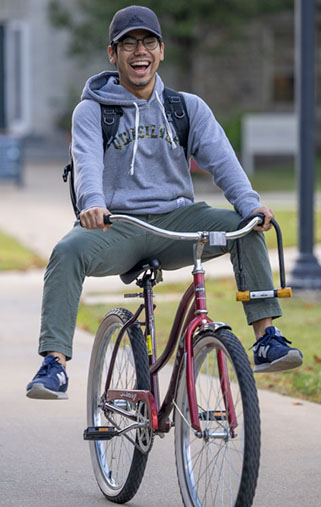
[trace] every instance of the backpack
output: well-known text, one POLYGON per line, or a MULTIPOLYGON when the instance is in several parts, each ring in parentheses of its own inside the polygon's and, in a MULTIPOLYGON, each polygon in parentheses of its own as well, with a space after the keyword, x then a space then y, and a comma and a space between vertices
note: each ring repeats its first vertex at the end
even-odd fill
MULTIPOLYGON (((173 122, 179 140, 179 144, 184 148, 185 155, 187 158, 187 146, 189 130, 189 119, 184 98, 182 94, 169 88, 164 88, 163 95, 165 112, 168 120, 173 122)), ((123 112, 121 107, 101 104, 101 123, 103 138, 103 142, 104 152, 108 149, 117 135, 120 118, 123 112)), ((62 175, 64 182, 67 182, 69 177, 69 188, 71 201, 76 218, 79 219, 80 211, 77 206, 77 200, 74 185, 74 165, 71 153, 71 145, 70 147, 70 161, 65 167, 62 175)))

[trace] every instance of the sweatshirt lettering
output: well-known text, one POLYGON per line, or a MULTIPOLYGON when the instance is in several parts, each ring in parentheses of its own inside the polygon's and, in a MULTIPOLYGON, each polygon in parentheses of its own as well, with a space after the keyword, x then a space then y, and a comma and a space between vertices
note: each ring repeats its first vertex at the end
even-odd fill
POLYGON ((124 146, 128 145, 131 141, 130 137, 130 133, 127 131, 124 132, 120 134, 119 135, 119 136, 121 139, 124 146))
MULTIPOLYGON (((157 128, 156 125, 140 125, 138 128, 138 139, 147 139, 151 140, 156 139, 160 139, 165 141, 170 144, 170 138, 167 131, 165 127, 161 125, 157 128)), ((112 142, 113 147, 118 150, 122 150, 123 147, 126 146, 135 141, 135 128, 130 128, 125 131, 118 134, 115 137, 112 142)), ((178 144, 179 142, 178 137, 175 134, 174 141, 178 144)))

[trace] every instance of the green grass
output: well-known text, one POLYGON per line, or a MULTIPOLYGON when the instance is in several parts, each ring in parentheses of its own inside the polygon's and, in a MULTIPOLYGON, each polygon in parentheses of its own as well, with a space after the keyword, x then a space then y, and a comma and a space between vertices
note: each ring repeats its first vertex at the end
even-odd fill
MULTIPOLYGON (((321 403, 321 356, 319 342, 319 331, 321 323, 321 301, 315 301, 312 294, 310 301, 308 296, 301 297, 297 296, 283 301, 284 318, 278 322, 284 335, 292 341, 294 345, 302 350, 304 355, 304 365, 298 369, 284 373, 262 374, 256 376, 258 387, 301 398, 321 403)), ((251 328, 246 324, 241 304, 235 301, 235 288, 234 281, 227 279, 208 283, 207 292, 209 313, 213 319, 228 322, 241 340, 247 350, 253 343, 253 333, 251 328)), ((164 348, 174 316, 177 304, 161 302, 157 304, 156 317, 158 353, 164 348)), ((291 247, 297 245, 297 213, 293 210, 280 208, 274 210, 277 221, 281 227, 284 247, 291 247)), ((115 305, 104 306, 100 305, 94 307, 81 305, 79 315, 79 325, 94 334, 105 313, 115 305)), ((177 294, 178 298, 185 288, 183 284, 170 285, 162 284, 156 287, 156 293, 163 294, 177 294)), ((315 242, 321 243, 321 211, 317 211, 315 215, 315 242)), ((276 248, 276 233, 272 230, 265 235, 267 243, 269 249, 276 248)), ((123 301, 132 312, 137 308, 137 303, 123 301)))
MULTIPOLYGON (((298 296, 291 299, 282 300, 282 305, 285 317, 275 322, 282 330, 283 334, 293 342, 293 346, 300 348, 304 355, 304 364, 299 368, 290 372, 255 375, 258 387, 288 395, 321 403, 321 355, 320 350, 321 300, 314 300, 315 296, 298 296)), ((217 320, 229 323, 232 327, 233 332, 239 337, 247 351, 254 342, 253 330, 246 323, 241 303, 235 302, 235 285, 233 280, 229 279, 213 280, 208 280, 207 287, 207 294, 209 314, 213 320, 217 320)), ((105 313, 115 306, 125 306, 134 311, 139 305, 132 302, 127 304, 128 300, 124 300, 124 304, 88 306, 81 304, 78 319, 78 325, 94 334, 105 313)), ((155 301, 157 306, 155 315, 157 338, 157 350, 158 354, 162 351, 166 343, 170 328, 176 311, 177 303, 157 302, 157 295, 155 301)), ((155 294, 175 294, 180 295, 186 288, 185 284, 164 284, 157 286, 155 290, 155 294)), ((253 353, 249 351, 251 361, 253 353)))
MULTIPOLYGON (((293 163, 285 166, 270 166, 256 168, 253 175, 250 179, 253 187, 259 192, 264 192, 277 191, 281 192, 296 191, 297 187, 297 178, 293 163)), ((315 173, 315 190, 321 190, 321 156, 318 156, 316 160, 315 173)))
MULTIPOLYGON (((294 162, 290 163, 286 162, 282 164, 275 162, 264 162, 260 159, 256 159, 254 174, 249 177, 253 188, 260 193, 261 192, 296 192, 298 187, 298 180, 295 167, 294 162)), ((316 157, 315 170, 315 190, 321 191, 321 155, 316 157)), ((200 172, 193 172, 193 178, 195 181, 204 179, 210 187, 212 183, 212 179, 206 171, 201 170, 200 172)))
MULTIPOLYGON (((284 247, 292 247, 298 245, 298 217, 297 213, 293 210, 287 209, 280 209, 273 207, 273 212, 274 210, 276 220, 281 227, 283 243, 284 247)), ((315 211, 315 216, 314 239, 315 243, 321 243, 321 210, 315 211)), ((274 230, 272 230, 265 234, 265 236, 268 248, 276 248, 277 243, 276 240, 276 235, 274 230)))
POLYGON ((33 268, 40 268, 45 266, 46 264, 45 260, 33 252, 28 248, 24 246, 18 241, 12 237, 1 231, 0 232, 0 271, 15 270, 27 270, 33 268))

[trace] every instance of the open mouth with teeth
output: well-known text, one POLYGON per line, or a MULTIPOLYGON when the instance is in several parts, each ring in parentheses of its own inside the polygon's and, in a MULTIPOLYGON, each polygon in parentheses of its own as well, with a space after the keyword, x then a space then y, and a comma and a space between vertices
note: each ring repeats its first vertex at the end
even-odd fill
POLYGON ((140 60, 132 63, 131 62, 131 67, 134 71, 136 74, 140 75, 145 73, 150 66, 151 64, 149 61, 145 60, 140 60))

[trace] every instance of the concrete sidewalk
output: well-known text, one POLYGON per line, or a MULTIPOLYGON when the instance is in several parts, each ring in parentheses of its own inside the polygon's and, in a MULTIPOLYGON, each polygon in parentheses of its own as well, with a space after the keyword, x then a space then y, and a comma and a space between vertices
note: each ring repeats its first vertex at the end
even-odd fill
MULTIPOLYGON (((112 505, 103 498, 93 478, 87 444, 82 441, 82 432, 86 425, 86 380, 93 337, 80 330, 76 330, 74 360, 67 366, 70 378, 69 401, 63 403, 30 400, 25 397, 25 386, 39 367, 39 358, 36 354, 40 312, 43 272, 32 271, 24 273, 5 273, 0 275, 0 341, 2 357, 0 372, 1 393, 0 398, 1 407, 0 444, 1 455, 0 476, 0 506, 43 507, 71 507, 112 505)), ((271 392, 260 391, 260 400, 262 427, 262 451, 260 475, 254 507, 267 507, 278 504, 287 507, 319 507, 321 495, 320 469, 321 465, 321 405, 285 397, 271 392)), ((0 228, 14 235, 46 257, 56 242, 71 226, 73 219, 67 187, 60 183, 60 168, 47 166, 41 169, 30 168, 26 175, 26 187, 20 190, 10 185, 0 186, 0 228)), ((141 488, 129 506, 174 507, 181 505, 176 476, 173 448, 173 431, 164 440, 156 439, 141 488)), ((84 294, 92 292, 121 292, 123 287, 117 276, 106 279, 90 279, 86 282, 84 294)), ((208 276, 215 277, 232 273, 228 259, 222 258, 206 264, 208 276)), ((165 280, 190 277, 190 268, 165 274, 165 280)), ((295 251, 290 255, 287 251, 286 262, 288 268, 295 251)), ((167 372, 163 371, 162 386, 168 383, 167 372)), ((222 197, 214 194, 215 202, 223 205, 222 197)))
MULTIPOLYGON (((0 282, 0 328, 1 362, 0 375, 1 391, 0 395, 1 413, 0 438, 1 461, 0 468, 0 507, 95 507, 111 504, 103 498, 93 476, 87 443, 82 440, 82 434, 86 424, 86 380, 93 337, 80 330, 76 331, 74 343, 74 360, 68 364, 68 374, 70 379, 69 400, 61 402, 32 400, 25 397, 25 387, 40 365, 36 352, 41 298, 41 285, 33 284, 26 274, 7 285, 0 282)), ((259 392, 262 427, 262 449, 260 473, 254 507, 269 507, 280 504, 284 507, 319 507, 321 494, 320 470, 321 460, 321 405, 289 398, 265 391, 259 392)), ((129 505, 133 507, 178 507, 182 505, 176 477, 174 451, 173 430, 162 440, 156 437, 142 484, 137 494, 129 505)), ((162 393, 169 380, 167 370, 163 370, 161 379, 162 393)))

